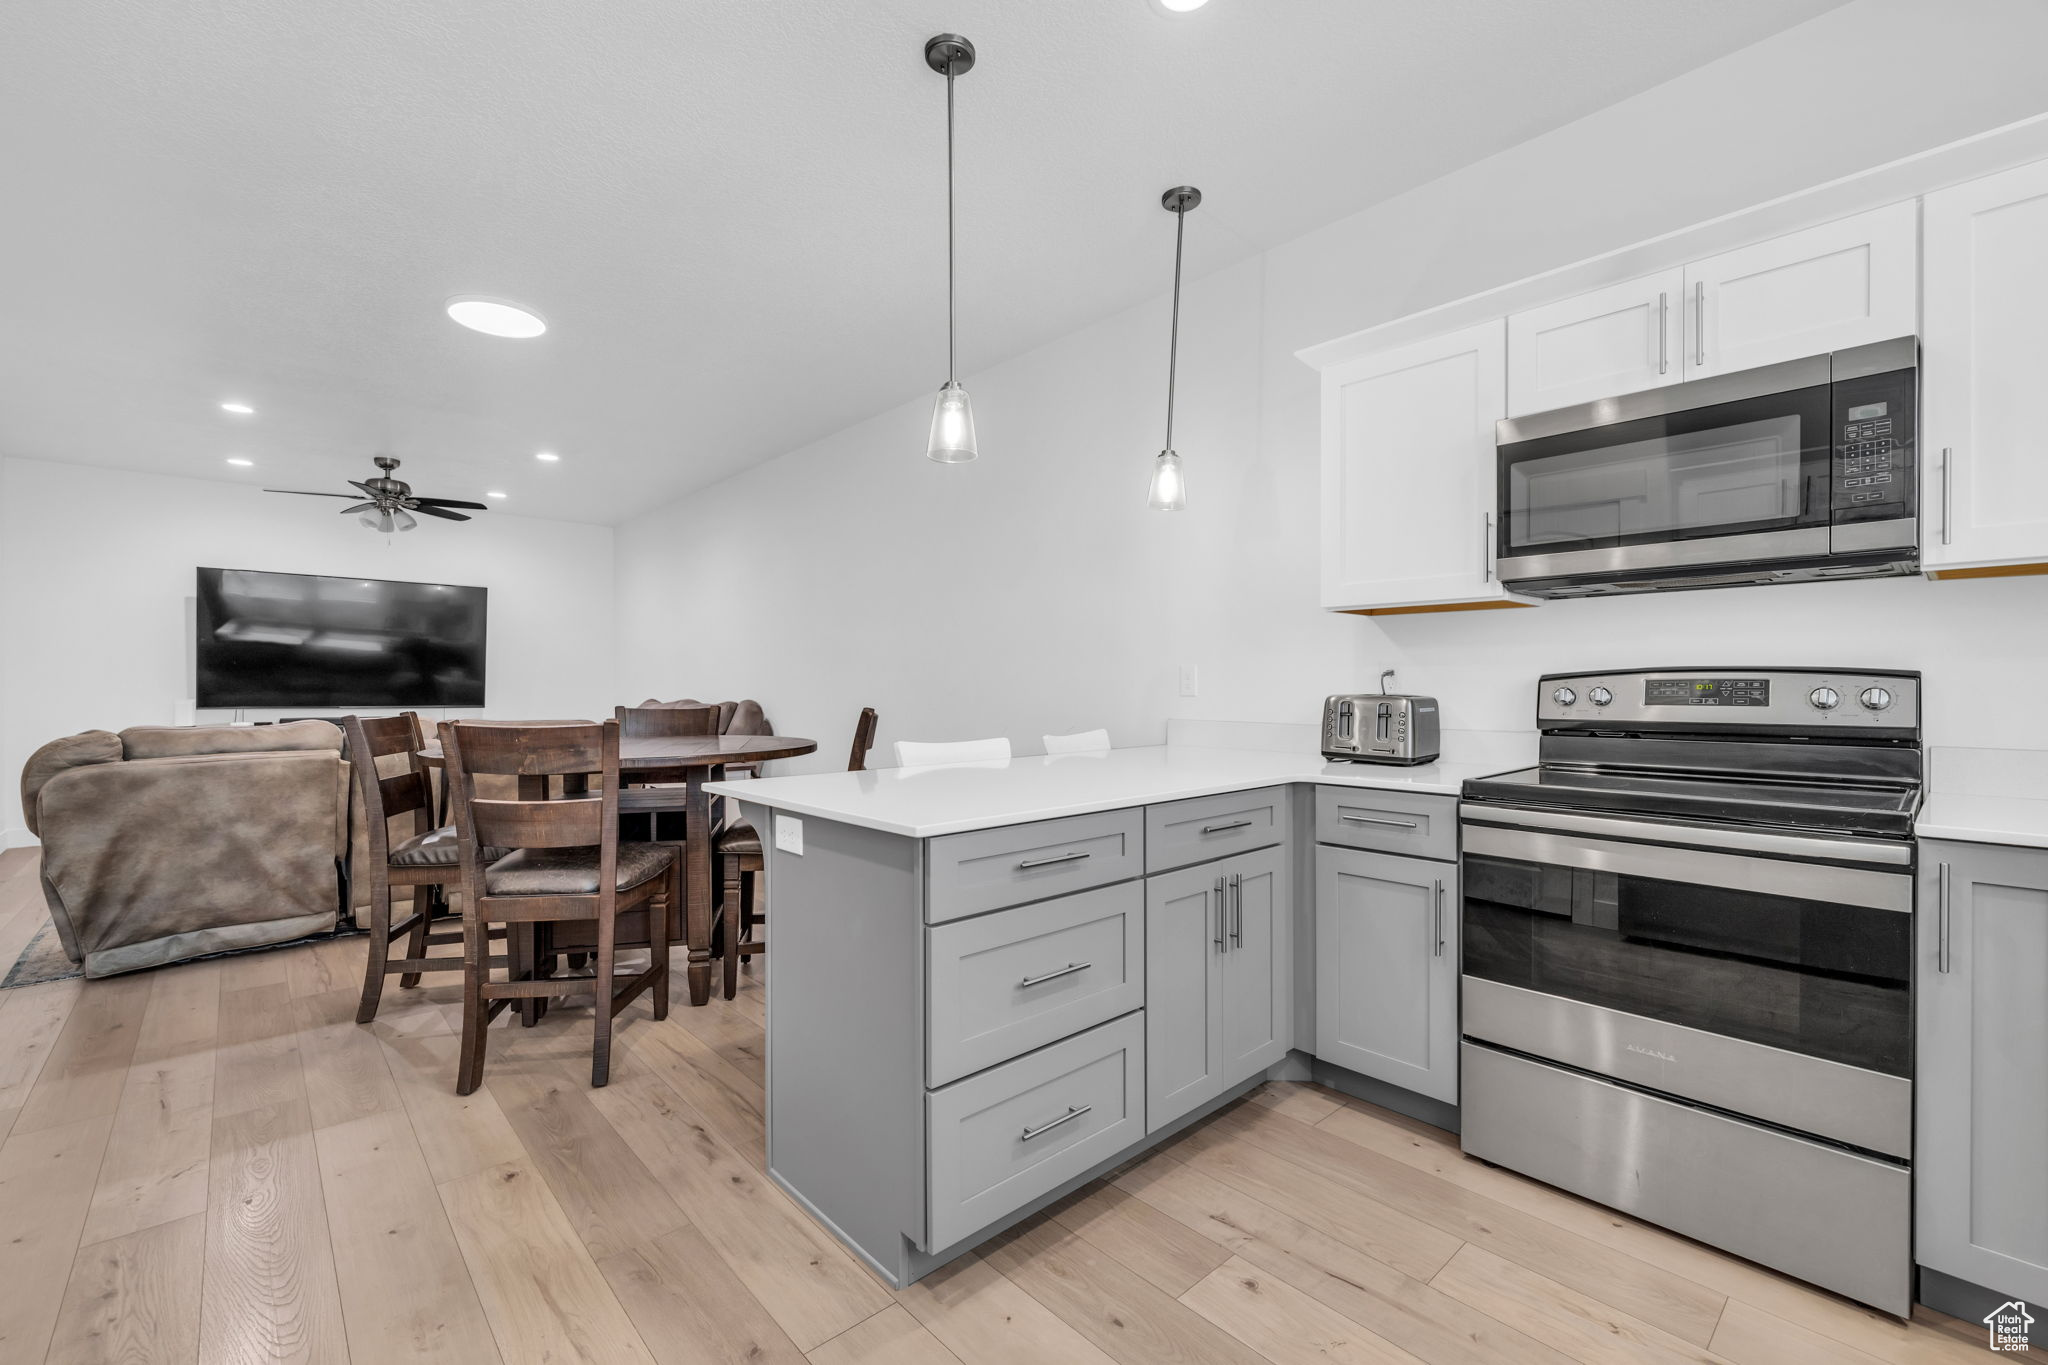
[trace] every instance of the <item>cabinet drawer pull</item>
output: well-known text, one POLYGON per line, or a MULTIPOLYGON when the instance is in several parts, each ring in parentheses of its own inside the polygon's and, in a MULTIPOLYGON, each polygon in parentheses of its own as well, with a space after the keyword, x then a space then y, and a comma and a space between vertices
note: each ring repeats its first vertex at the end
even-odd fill
POLYGON ((1951 512, 1953 483, 1952 476, 1953 448, 1943 447, 1940 471, 1940 499, 1941 503, 1940 526, 1940 540, 1943 545, 1951 544, 1951 512))
POLYGON ((1077 1107, 1070 1106, 1066 1113, 1035 1128, 1028 1127, 1021 1131, 1020 1140, 1028 1141, 1043 1135, 1092 1111, 1093 1106, 1090 1104, 1077 1107))
POLYGON ((1695 284, 1695 305, 1694 312, 1696 339, 1695 363, 1704 367, 1706 359, 1704 328, 1704 281, 1695 284))
POLYGON ((1346 822, 1412 829, 1419 828, 1416 822, 1340 813, 1340 819, 1346 822))
POLYGON ((1441 878, 1434 880, 1434 941, 1433 956, 1441 957, 1445 944, 1443 921, 1445 884, 1441 878))
POLYGON ((1227 951, 1227 877, 1218 876, 1214 884, 1214 897, 1216 908, 1216 931, 1213 942, 1219 953, 1227 951))
POLYGON ((1951 865, 1945 862, 1938 864, 1937 951, 1937 971, 1947 975, 1951 970, 1951 953, 1950 938, 1952 894, 1951 885, 1951 865))
POLYGON ((1248 818, 1229 822, 1203 826, 1200 832, 1204 835, 1223 832, 1249 826, 1254 822, 1248 818))
POLYGON ((1242 947, 1242 874, 1233 874, 1229 881, 1231 912, 1231 926, 1230 937, 1234 947, 1242 947))
POLYGON ((1017 865, 1018 869, 1023 870, 1084 860, 1092 856, 1090 851, 1076 851, 1045 858, 1022 860, 1017 865))
POLYGON ((1028 976, 1020 980, 1019 987, 1030 987, 1086 970, 1093 966, 1092 962, 1082 962, 1080 963, 1071 963, 1062 968, 1037 976, 1028 976))
POLYGON ((1489 512, 1483 515, 1482 536, 1482 559, 1483 581, 1490 583, 1493 579, 1493 518, 1489 512))

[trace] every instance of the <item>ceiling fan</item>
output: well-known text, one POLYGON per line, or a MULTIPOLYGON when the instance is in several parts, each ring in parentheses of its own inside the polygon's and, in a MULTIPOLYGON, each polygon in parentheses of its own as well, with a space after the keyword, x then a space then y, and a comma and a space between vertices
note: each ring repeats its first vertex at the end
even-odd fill
POLYGON ((397 458, 379 455, 373 461, 383 473, 367 481, 347 480, 359 493, 346 494, 265 488, 266 492, 350 499, 356 504, 340 510, 343 515, 358 514, 361 525, 386 533, 412 530, 417 524, 412 512, 455 521, 468 521, 469 517, 453 509, 488 510, 484 503, 414 496, 408 483, 391 476, 401 463, 397 458))

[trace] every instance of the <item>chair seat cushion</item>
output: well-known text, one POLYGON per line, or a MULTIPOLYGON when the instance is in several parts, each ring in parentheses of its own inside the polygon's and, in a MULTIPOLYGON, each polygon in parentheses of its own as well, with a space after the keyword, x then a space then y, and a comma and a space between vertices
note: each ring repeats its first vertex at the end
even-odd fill
MULTIPOLYGON (((459 837, 455 826, 444 826, 406 840, 389 851, 388 862, 393 867, 453 867, 459 865, 459 837)), ((506 849, 487 847, 481 850, 482 858, 488 863, 504 857, 506 849)))
MULTIPOLYGON (((496 896, 585 895, 597 893, 601 854, 596 847, 515 850, 485 870, 485 893, 496 896)), ((676 855, 672 845, 648 843, 622 843, 618 846, 616 890, 634 888, 666 871, 676 855)))
POLYGON ((717 850, 721 853, 749 853, 758 854, 762 852, 762 842, 757 830, 748 822, 740 821, 729 825, 717 840, 717 850))

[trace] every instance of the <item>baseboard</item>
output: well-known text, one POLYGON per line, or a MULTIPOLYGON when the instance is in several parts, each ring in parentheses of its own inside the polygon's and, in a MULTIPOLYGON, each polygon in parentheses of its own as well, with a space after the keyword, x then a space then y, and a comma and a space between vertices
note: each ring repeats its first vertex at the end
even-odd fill
POLYGON ((39 839, 24 827, 10 827, 0 830, 0 850, 27 847, 39 847, 39 839))
MULTIPOLYGON (((2015 1296, 1984 1287, 1926 1266, 1919 1266, 1917 1300, 1928 1307, 1982 1328, 1989 1340, 1989 1325, 1983 1320, 1993 1311, 2014 1300, 2015 1296)), ((2034 1321, 2029 1329, 2028 1339, 2033 1347, 2048 1348, 2048 1304, 2028 1303, 2034 1321)))
POLYGON ((1461 1131, 1458 1107, 1421 1095, 1320 1059, 1311 1059, 1310 1064, 1312 1079, 1318 1084, 1455 1134, 1461 1131))

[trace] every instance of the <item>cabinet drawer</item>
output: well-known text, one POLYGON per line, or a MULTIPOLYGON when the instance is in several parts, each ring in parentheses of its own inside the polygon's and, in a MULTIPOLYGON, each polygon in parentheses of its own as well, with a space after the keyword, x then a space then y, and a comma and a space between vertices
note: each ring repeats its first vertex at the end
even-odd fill
POLYGON ((1457 799, 1451 796, 1358 788, 1318 786, 1316 804, 1316 842, 1449 861, 1457 857, 1457 799))
POLYGON ((1144 892, 1136 880, 928 929, 927 1084, 941 1085, 1141 1007, 1144 1002, 1144 892))
POLYGON ((1143 872, 1143 808, 1131 808, 945 836, 928 841, 926 922, 936 924, 993 909, 1040 900, 1135 877, 1143 872))
POLYGON ((930 1178, 928 1251, 940 1251, 1117 1154, 1144 1137, 1144 1019, 1141 1010, 927 1095, 927 1147, 930 1178))
POLYGON ((1148 874, 1285 842, 1288 830, 1288 788, 1283 786, 1180 801, 1145 808, 1145 854, 1148 874))

